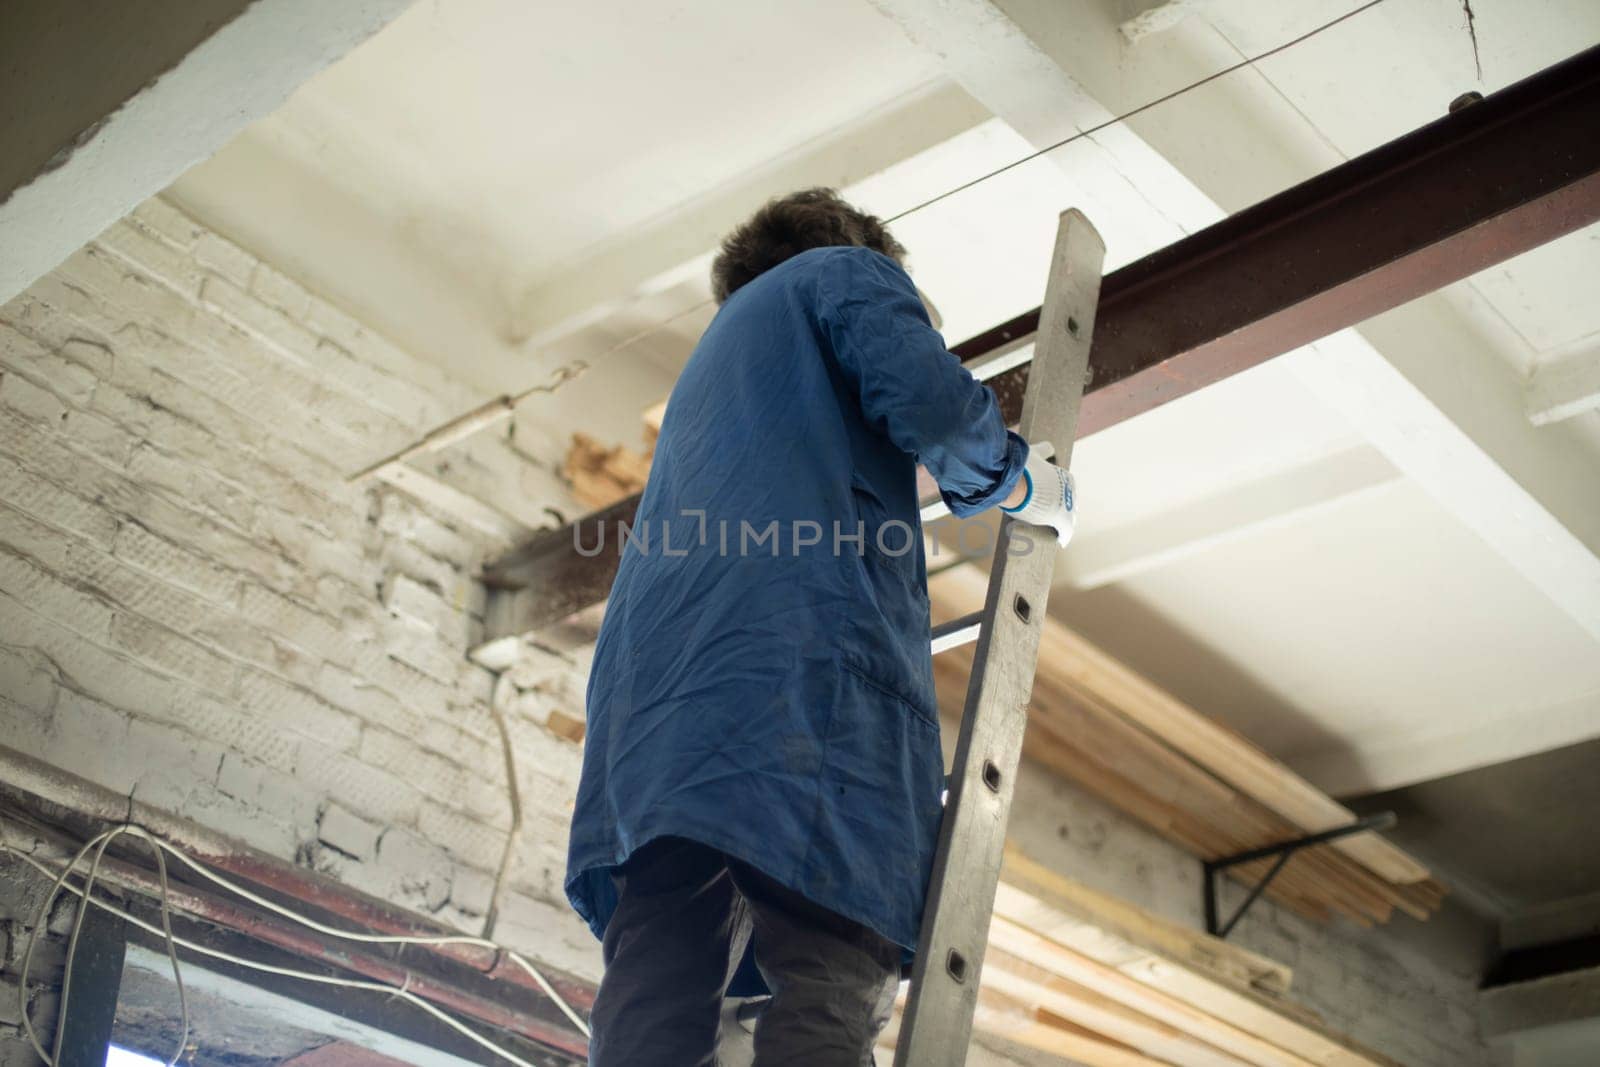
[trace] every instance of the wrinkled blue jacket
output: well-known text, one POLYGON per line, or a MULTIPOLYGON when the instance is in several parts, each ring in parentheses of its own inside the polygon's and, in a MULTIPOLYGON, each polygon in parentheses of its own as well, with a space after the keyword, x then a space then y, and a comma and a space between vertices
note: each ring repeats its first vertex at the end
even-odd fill
POLYGON ((658 835, 689 837, 744 860, 805 897, 914 948, 941 815, 943 771, 929 644, 929 613, 915 474, 918 461, 934 476, 955 515, 973 514, 1005 498, 1021 475, 1026 445, 1006 430, 994 396, 947 352, 906 273, 893 260, 866 249, 840 247, 806 251, 756 278, 731 296, 708 328, 671 394, 646 490, 606 608, 588 687, 586 749, 571 833, 566 888, 571 902, 600 936, 616 905, 610 870, 658 835))

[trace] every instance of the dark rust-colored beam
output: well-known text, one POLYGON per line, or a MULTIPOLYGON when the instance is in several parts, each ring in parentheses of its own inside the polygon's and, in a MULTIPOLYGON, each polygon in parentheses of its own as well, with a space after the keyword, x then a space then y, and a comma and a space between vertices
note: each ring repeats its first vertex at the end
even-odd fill
POLYGON ((84 916, 72 968, 70 990, 65 991, 68 1006, 60 1045, 53 1049, 55 1063, 61 1067, 103 1067, 107 1060, 120 992, 127 941, 124 919, 92 906, 84 916))
MULTIPOLYGON (((1461 279, 1600 219, 1600 48, 1593 48, 1115 271, 1104 279, 1091 358, 1091 382, 1080 414, 1080 434, 1103 429, 1461 279)), ((618 563, 615 522, 631 520, 638 498, 630 498, 562 530, 550 532, 485 570, 491 587, 519 590, 512 610, 495 611, 492 639, 539 629, 606 598, 618 563), (609 532, 603 552, 585 556, 576 545, 594 546, 602 521, 609 532)), ((955 353, 968 362, 1032 334, 1037 329, 1037 309, 956 346, 955 353)), ((1019 414, 1028 368, 1025 364, 990 381, 1010 422, 1019 414)))
MULTIPOLYGON (((564 1060, 587 1059, 587 1040, 538 993, 497 980, 469 967, 434 967, 439 959, 428 949, 398 951, 391 947, 366 947, 335 939, 277 917, 266 910, 173 878, 164 893, 171 909, 180 916, 187 916, 318 965, 349 973, 356 978, 408 991, 456 1016, 506 1031, 561 1053, 564 1060)), ((102 861, 101 872, 105 882, 156 901, 162 897, 162 886, 153 872, 127 859, 109 858, 102 861)), ((493 1058, 478 1048, 487 1063, 493 1058)))

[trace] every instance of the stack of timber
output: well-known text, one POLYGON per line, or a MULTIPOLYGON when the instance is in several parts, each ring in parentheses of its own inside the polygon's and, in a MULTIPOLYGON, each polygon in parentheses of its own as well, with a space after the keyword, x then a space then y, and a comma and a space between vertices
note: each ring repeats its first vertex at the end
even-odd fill
POLYGON ((667 403, 665 398, 642 412, 645 448, 641 453, 622 445, 608 447, 583 432, 574 433, 563 463, 562 474, 572 488, 574 497, 586 506, 599 510, 642 491, 646 483, 667 403))
MULTIPOLYGON (((1289 1001, 1290 969, 1213 937, 1173 923, 1071 881, 1008 847, 980 984, 976 1028, 1087 1067, 1395 1067, 1392 1060, 1329 1030, 1314 1013, 1289 1001)), ((892 1048, 898 1033, 898 1015, 879 1045, 892 1048)))
MULTIPOLYGON (((1355 815, 1243 738, 1174 698, 1053 619, 1045 618, 1024 755, 1079 784, 1201 859, 1216 859, 1351 823, 1355 815)), ((1267 895, 1298 914, 1319 921, 1338 914, 1363 925, 1388 921, 1395 909, 1424 920, 1440 905, 1445 890, 1421 863, 1375 833, 1366 832, 1297 852, 1267 889, 1267 895)), ((977 567, 963 564, 929 579, 934 620, 951 619, 982 607, 987 578, 977 567)), ((959 718, 972 663, 972 646, 935 657, 935 671, 943 714, 959 718)), ((1254 885, 1272 861, 1230 867, 1228 874, 1244 884, 1254 885)))
POLYGON ((607 447, 585 433, 573 433, 572 441, 564 460, 562 474, 571 486, 574 497, 588 507, 600 509, 643 490, 649 472, 653 451, 641 453, 622 446, 607 447))

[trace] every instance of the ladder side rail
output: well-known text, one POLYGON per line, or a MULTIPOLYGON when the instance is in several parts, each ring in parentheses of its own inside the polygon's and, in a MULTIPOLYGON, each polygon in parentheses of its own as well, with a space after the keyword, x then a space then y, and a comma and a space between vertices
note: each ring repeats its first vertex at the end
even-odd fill
MULTIPOLYGON (((897 1067, 958 1067, 966 1062, 977 999, 978 986, 1001 866, 1006 829, 1057 548, 1054 532, 1007 519, 1002 521, 954 763, 951 786, 934 861, 907 1006, 894 1060, 897 1067)), ((1028 380, 1019 432, 1028 442, 1051 442, 1059 464, 1068 466, 1084 387, 1104 254, 1103 241, 1084 215, 1069 209, 1060 218, 1031 373, 1028 380)))

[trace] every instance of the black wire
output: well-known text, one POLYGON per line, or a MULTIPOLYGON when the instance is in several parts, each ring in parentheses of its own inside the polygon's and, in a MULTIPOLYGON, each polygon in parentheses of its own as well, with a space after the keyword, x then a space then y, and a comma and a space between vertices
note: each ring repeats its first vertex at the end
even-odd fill
MULTIPOLYGON (((892 224, 966 190, 1041 157, 1055 150, 1092 135, 1221 78, 1295 46, 1384 2, 1384 0, 1371 0, 1284 43, 1232 65, 1126 112, 1031 153, 1001 167, 956 186, 885 219, 885 225, 892 224)), ((643 340, 676 321, 713 303, 709 297, 633 335, 602 353, 597 358, 603 358, 643 340)))
POLYGON ((1287 42, 1218 71, 1199 80, 1148 102, 1136 108, 1081 131, 921 202, 886 219, 885 224, 892 224, 908 216, 1056 150, 1122 122, 1216 80, 1297 45, 1380 4, 1385 0, 1371 0, 1364 4, 1287 42))

